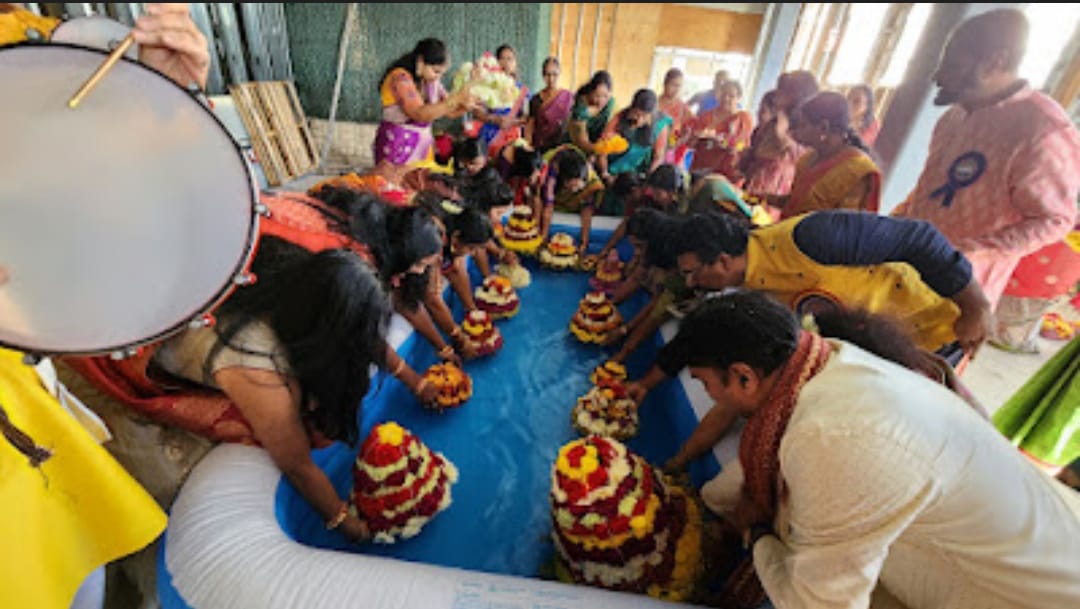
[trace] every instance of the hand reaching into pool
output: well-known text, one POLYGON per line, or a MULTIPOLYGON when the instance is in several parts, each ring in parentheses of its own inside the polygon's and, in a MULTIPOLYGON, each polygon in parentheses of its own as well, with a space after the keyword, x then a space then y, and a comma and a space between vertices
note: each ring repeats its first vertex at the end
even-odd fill
POLYGON ((421 403, 425 405, 436 405, 439 392, 436 386, 425 379, 421 379, 416 386, 412 389, 414 394, 421 403))
POLYGON ((627 384, 625 389, 628 397, 633 400, 636 404, 640 405, 648 394, 649 390, 641 382, 635 381, 627 384))
MULTIPOLYGON (((614 330, 607 333, 603 342, 603 346, 612 346, 618 343, 626 337, 629 333, 629 327, 624 324, 614 330)), ((615 363, 622 363, 620 359, 615 363)))
POLYGON ((350 513, 341 524, 339 528, 342 534, 352 543, 362 543, 371 540, 371 533, 365 521, 350 513))
POLYGON ((676 477, 685 473, 688 463, 681 453, 667 460, 662 467, 663 472, 671 476, 676 477))

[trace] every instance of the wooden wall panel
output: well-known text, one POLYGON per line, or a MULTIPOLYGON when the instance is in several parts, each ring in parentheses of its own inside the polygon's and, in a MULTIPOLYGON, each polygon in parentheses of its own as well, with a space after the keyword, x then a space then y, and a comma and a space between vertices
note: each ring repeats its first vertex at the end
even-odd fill
POLYGON ((727 11, 661 3, 555 3, 551 12, 549 53, 559 57, 562 65, 559 87, 575 89, 591 78, 590 66, 595 70, 606 69, 612 74, 617 104, 620 108, 628 104, 634 92, 639 88, 647 86, 656 46, 670 46, 724 52, 752 53, 761 27, 762 15, 737 13, 727 11), (575 71, 574 52, 580 22, 581 33, 575 71), (597 40, 595 58, 593 54, 593 39, 597 40), (598 15, 600 22, 599 37, 596 28, 598 15), (564 25, 560 45, 560 25, 564 25))

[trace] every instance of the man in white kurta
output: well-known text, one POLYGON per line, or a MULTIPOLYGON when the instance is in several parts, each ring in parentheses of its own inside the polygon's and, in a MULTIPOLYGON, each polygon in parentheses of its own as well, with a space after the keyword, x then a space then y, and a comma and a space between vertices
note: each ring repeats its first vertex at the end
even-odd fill
POLYGON ((736 411, 749 418, 741 436, 740 464, 745 476, 730 522, 748 532, 757 578, 777 609, 882 609, 1049 609, 1080 608, 1080 496, 1035 467, 969 404, 944 386, 850 344, 800 332, 795 316, 782 305, 757 292, 738 290, 708 300, 685 319, 679 333, 687 337, 687 364, 719 407, 736 411))
POLYGON ((1080 608, 1080 495, 1039 471, 960 398, 942 386, 848 344, 835 342, 836 349, 824 370, 805 384, 780 446, 781 473, 789 493, 779 508, 778 537, 764 536, 753 547, 757 573, 776 608, 867 608, 871 592, 879 584, 906 607, 931 609, 1080 608))

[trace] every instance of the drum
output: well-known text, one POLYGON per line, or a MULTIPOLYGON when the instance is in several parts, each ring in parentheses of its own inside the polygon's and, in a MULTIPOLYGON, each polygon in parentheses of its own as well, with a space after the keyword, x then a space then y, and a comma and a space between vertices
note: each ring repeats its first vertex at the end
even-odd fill
MULTIPOLYGON (((51 42, 70 44, 110 51, 120 44, 132 28, 110 18, 98 15, 91 15, 72 19, 60 23, 53 31, 50 37, 51 42)), ((138 44, 133 44, 125 53, 125 57, 134 60, 138 60, 138 44)))
POLYGON ((60 44, 0 47, 0 82, 9 83, 0 99, 0 133, 5 134, 0 156, 0 344, 41 355, 123 353, 176 332, 213 310, 246 276, 257 232, 257 193, 247 163, 229 135, 210 110, 170 79, 133 61, 122 58, 76 109, 69 109, 66 101, 107 56, 100 50, 60 44))

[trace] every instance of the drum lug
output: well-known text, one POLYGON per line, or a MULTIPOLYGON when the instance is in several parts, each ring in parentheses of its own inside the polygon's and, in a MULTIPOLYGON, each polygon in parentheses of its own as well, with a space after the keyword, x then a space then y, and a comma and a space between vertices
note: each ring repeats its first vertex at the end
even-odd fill
POLYGON ((137 356, 140 352, 142 348, 129 348, 115 351, 110 354, 111 359, 116 360, 121 360, 131 358, 137 356))
POLYGON ((255 274, 250 272, 241 272, 234 277, 234 283, 240 286, 245 286, 250 285, 256 282, 257 278, 255 274))
POLYGON ((198 85, 194 83, 190 83, 186 88, 188 93, 199 102, 213 111, 214 107, 212 101, 198 85))
POLYGON ((23 364, 29 366, 33 367, 38 365, 44 358, 41 354, 35 353, 24 353, 22 360, 23 364))
POLYGON ((271 217, 271 212, 268 206, 261 203, 256 203, 254 209, 257 214, 266 218, 271 217))
POLYGON ((216 319, 212 314, 208 313, 190 322, 189 327, 192 329, 198 329, 216 326, 216 319))

